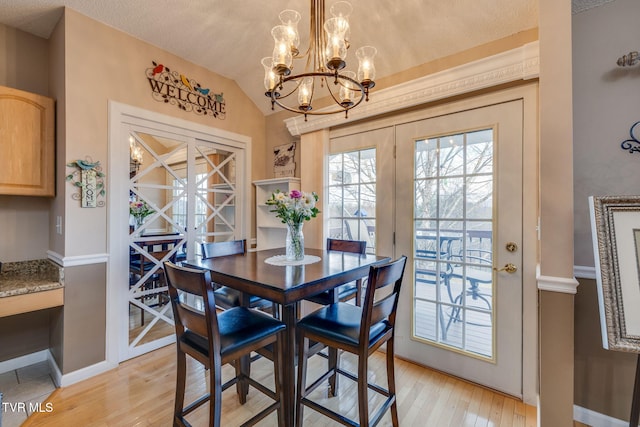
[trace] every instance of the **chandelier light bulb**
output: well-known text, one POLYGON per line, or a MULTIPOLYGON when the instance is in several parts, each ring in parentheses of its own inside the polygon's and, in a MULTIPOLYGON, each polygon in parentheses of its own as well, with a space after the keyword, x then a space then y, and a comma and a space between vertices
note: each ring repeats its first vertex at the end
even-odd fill
POLYGON ((129 136, 130 152, 130 159, 136 164, 142 164, 143 162, 143 152, 141 148, 137 143, 135 139, 132 135, 129 136))
MULTIPOLYGON (((353 105, 352 96, 355 86, 353 82, 349 80, 345 79, 340 79, 340 87, 339 94, 340 104, 344 107, 348 107, 353 105)), ((346 71, 341 74, 345 77, 349 79, 354 80, 356 76, 355 72, 351 71, 346 71)))
POLYGON ((311 77, 305 77, 300 84, 298 91, 298 99, 299 109, 305 112, 311 110, 311 102, 313 95, 313 87, 314 79, 311 77))
POLYGON ((273 62, 272 57, 266 57, 261 60, 261 64, 263 65, 264 71, 264 86, 266 91, 265 95, 269 97, 271 96, 271 92, 276 89, 275 88, 278 82, 278 77, 273 70, 273 62))
POLYGON ((377 48, 370 46, 363 46, 356 51, 356 56, 359 61, 358 76, 358 80, 366 87, 373 87, 373 85, 367 86, 364 84, 371 84, 375 78, 375 73, 374 58, 377 53, 377 48))
POLYGON ((282 24, 287 27, 287 31, 290 43, 290 47, 293 57, 297 56, 299 52, 298 47, 299 47, 300 39, 298 31, 298 24, 302 16, 295 10, 288 9, 283 11, 279 14, 279 18, 282 24))
POLYGON ((350 3, 346 1, 339 1, 334 3, 330 9, 330 12, 332 16, 338 19, 338 25, 341 29, 341 31, 344 35, 345 42, 348 49, 349 45, 348 41, 350 34, 349 21, 349 17, 352 13, 353 9, 350 3))
POLYGON ((330 70, 340 70, 346 66, 347 46, 344 39, 345 35, 345 29, 342 18, 331 18, 325 22, 324 27, 326 34, 327 44, 326 48, 327 66, 330 70))
POLYGON ((279 75, 289 75, 291 71, 291 67, 293 58, 291 51, 290 37, 289 28, 284 25, 280 25, 273 28, 271 32, 274 39, 275 44, 272 57, 274 72, 279 75))

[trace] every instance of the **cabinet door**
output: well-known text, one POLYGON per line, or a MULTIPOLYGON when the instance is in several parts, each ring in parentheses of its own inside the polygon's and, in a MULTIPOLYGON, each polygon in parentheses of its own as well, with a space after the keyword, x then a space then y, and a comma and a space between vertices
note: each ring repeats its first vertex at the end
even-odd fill
POLYGON ((50 98, 6 87, 0 87, 0 153, 0 194, 11 195, 54 196, 55 187, 54 170, 54 101, 50 98))

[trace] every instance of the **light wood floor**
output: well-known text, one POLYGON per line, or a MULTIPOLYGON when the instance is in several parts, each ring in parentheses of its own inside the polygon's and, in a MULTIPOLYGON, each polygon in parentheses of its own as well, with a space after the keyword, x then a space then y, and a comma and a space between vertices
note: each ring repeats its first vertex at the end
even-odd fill
MULTIPOLYGON (((49 398, 53 411, 49 413, 34 413, 23 426, 66 426, 74 425, 103 427, 108 426, 171 426, 175 385, 175 347, 171 345, 122 364, 116 369, 82 382, 56 390, 49 398)), ((536 409, 510 397, 405 361, 396 360, 396 372, 400 425, 404 427, 517 426, 536 427, 536 409)), ((247 418, 269 404, 269 399, 251 388, 246 405, 239 405, 233 387, 223 394, 223 426, 230 427, 239 425, 247 418)), ((346 415, 357 418, 355 385, 349 380, 341 377, 338 398, 326 398, 326 388, 320 387, 312 397, 324 404, 337 408, 346 415)), ((196 361, 188 364, 190 390, 187 399, 196 397, 207 388, 204 370, 196 361)), ((268 360, 262 359, 252 364, 252 376, 268 385, 272 384, 272 365, 268 360)), ((386 386, 383 354, 377 353, 370 360, 370 380, 386 386)), ((305 412, 305 427, 333 426, 331 421, 307 408, 305 412)), ((206 426, 207 405, 187 417, 196 426, 206 426)), ((313 381, 326 361, 316 356, 310 360, 309 382, 313 381)), ((260 422, 259 426, 276 426, 275 414, 260 422)), ((343 354, 340 365, 349 369, 353 367, 353 360, 343 354)), ((383 400, 370 394, 370 412, 383 400)), ((388 413, 380 425, 387 426, 392 425, 388 413)), ((227 366, 222 374, 230 376, 233 371, 227 366)))

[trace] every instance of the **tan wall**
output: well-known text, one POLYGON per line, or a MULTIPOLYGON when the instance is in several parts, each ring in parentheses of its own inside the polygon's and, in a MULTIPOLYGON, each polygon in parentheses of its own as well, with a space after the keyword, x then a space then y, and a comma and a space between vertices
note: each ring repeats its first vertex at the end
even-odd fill
POLYGON ((106 296, 106 264, 99 264, 70 267, 65 267, 65 300, 63 318, 62 343, 52 343, 54 348, 61 348, 62 359, 57 361, 62 373, 66 374, 105 360, 106 296))
POLYGON ((575 265, 593 266, 593 253, 588 206, 588 197, 592 195, 639 195, 638 174, 640 163, 640 155, 628 153, 620 148, 620 143, 628 138, 630 126, 640 119, 640 97, 638 93, 638 83, 640 75, 640 66, 621 68, 616 65, 616 59, 632 50, 640 50, 640 26, 637 21, 640 11, 640 2, 633 0, 618 0, 573 16, 574 88, 574 138, 576 147, 574 151, 575 221, 575 265))
MULTIPOLYGON (((539 210, 540 225, 539 236, 539 263, 541 275, 553 278, 573 279, 573 226, 572 144, 572 86, 571 37, 571 3, 554 0, 539 0, 540 71, 539 110, 540 142, 539 161, 540 165, 539 210)), ((540 426, 568 427, 573 425, 573 367, 574 363, 573 334, 573 294, 541 291, 539 295, 539 362, 540 368, 538 422, 540 426)))
MULTIPOLYGON (((234 82, 151 45, 100 23, 67 8, 64 16, 65 22, 66 114, 65 123, 58 123, 66 128, 66 161, 90 156, 99 161, 108 172, 108 104, 110 100, 252 137, 253 161, 258 171, 264 168, 265 120, 263 115, 234 82), (209 88, 216 93, 223 92, 226 103, 226 118, 222 120, 179 110, 176 106, 154 101, 144 70, 152 66, 152 61, 157 61, 209 88)), ((66 195, 65 236, 65 256, 106 252, 106 233, 95 233, 96 229, 106 229, 106 209, 81 209, 78 202, 70 198, 73 188, 68 184, 65 188, 66 195)), ((117 189, 107 189, 107 203, 110 196, 115 197, 117 189)))
MULTIPOLYGON (((49 211, 53 199, 47 198, 8 196, 0 195, 0 229, 2 233, 2 243, 0 243, 0 262, 9 262, 45 258, 48 247, 50 222, 49 211)), ((46 40, 0 24, 0 85, 48 96, 48 49, 46 40)))
POLYGON ((49 233, 49 249, 58 254, 64 254, 66 226, 63 226, 62 234, 58 234, 55 225, 58 217, 65 218, 65 193, 68 183, 63 179, 66 169, 66 145, 62 142, 66 140, 66 127, 61 124, 66 123, 66 92, 65 75, 66 71, 65 62, 65 39, 64 26, 65 19, 63 15, 49 39, 49 68, 50 96, 56 99, 56 197, 53 201, 50 216, 52 224, 49 233))
MULTIPOLYGON (((9 196, 0 195, 0 229, 2 236, 0 243, 0 262, 10 262, 46 258, 46 252, 49 247, 50 210, 52 203, 52 198, 9 196)), ((0 24, 0 85, 49 96, 48 85, 48 46, 46 40, 0 24)), ((49 337, 50 309, 0 319, 0 361, 6 360, 49 348, 49 337)))
MULTIPOLYGON (((61 178, 66 171, 65 163, 90 156, 94 161, 100 161, 104 172, 109 174, 108 153, 108 105, 110 100, 251 137, 253 162, 252 171, 263 171, 264 159, 265 119, 258 109, 242 92, 234 82, 70 10, 66 9, 51 41, 51 51, 63 56, 52 60, 54 92, 65 101, 59 108, 57 124, 59 151, 58 165, 64 166, 56 174, 61 178), (222 120, 182 111, 175 106, 154 101, 144 70, 152 66, 152 61, 160 62, 218 93, 223 92, 226 103, 226 118, 222 120)), ((52 351, 65 374, 102 361, 105 357, 106 269, 104 264, 68 268, 66 272, 65 305, 62 316, 57 317, 52 334, 52 351)), ((53 212, 64 217, 64 232, 62 236, 52 233, 51 247, 65 257, 105 253, 107 249, 107 208, 81 209, 78 201, 71 199, 76 190, 68 183, 62 183, 53 212)), ((123 197, 118 192, 126 189, 107 188, 106 203, 112 197, 123 197)))
MULTIPOLYGON (((630 154, 620 148, 620 143, 628 137, 630 126, 640 119, 640 98, 638 94, 638 80, 640 67, 618 68, 615 59, 631 50, 639 50, 640 30, 636 20, 640 13, 640 3, 636 0, 618 0, 573 16, 573 27, 574 167, 574 212, 575 265, 590 267, 594 265, 591 230, 587 199, 591 195, 640 194, 637 182, 640 159, 639 154, 630 154)), ((602 349, 595 280, 581 279, 575 301, 575 370, 574 389, 576 405, 621 420, 629 420, 636 356, 602 349)))
POLYGON ((596 284, 595 280, 581 279, 579 289, 575 299, 575 375, 574 384, 575 396, 574 400, 576 405, 621 420, 628 420, 630 412, 637 358, 637 354, 605 350, 602 346, 596 284))

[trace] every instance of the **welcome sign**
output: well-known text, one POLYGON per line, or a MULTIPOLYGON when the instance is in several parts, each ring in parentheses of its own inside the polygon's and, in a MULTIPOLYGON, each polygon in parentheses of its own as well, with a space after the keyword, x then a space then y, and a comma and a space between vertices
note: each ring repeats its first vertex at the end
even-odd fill
POLYGON ((157 101, 166 103, 177 106, 180 109, 200 115, 211 116, 220 119, 225 119, 226 113, 226 108, 223 93, 214 93, 210 88, 206 88, 194 80, 179 72, 171 70, 163 64, 152 61, 153 67, 146 69, 145 74, 151 87, 152 93, 152 97, 157 101))

